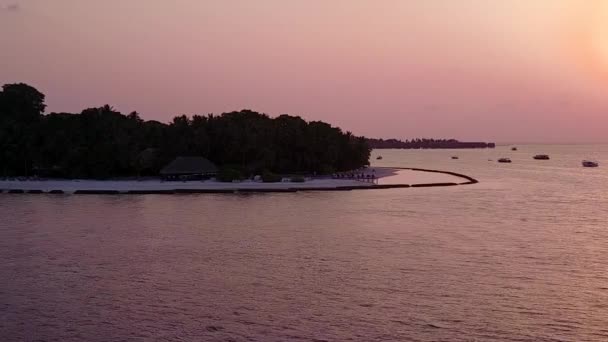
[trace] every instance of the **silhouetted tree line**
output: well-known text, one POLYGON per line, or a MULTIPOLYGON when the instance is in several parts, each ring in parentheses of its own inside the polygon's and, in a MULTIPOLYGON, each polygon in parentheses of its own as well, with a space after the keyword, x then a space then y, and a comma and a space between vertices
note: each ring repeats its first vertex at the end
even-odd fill
POLYGON ((495 148, 495 143, 477 142, 463 142, 453 139, 420 139, 404 140, 404 141, 396 139, 367 139, 367 142, 370 147, 374 149, 452 149, 475 148, 495 148))
POLYGON ((0 176, 23 176, 40 175, 58 177, 104 178, 143 175, 157 175, 160 168, 178 156, 203 156, 221 166, 228 166, 247 172, 260 172, 264 170, 281 173, 311 172, 324 173, 354 169, 369 164, 370 149, 365 139, 320 121, 308 122, 299 117, 284 115, 274 118, 249 110, 213 115, 176 116, 169 124, 142 120, 136 112, 124 115, 107 105, 102 107, 85 109, 80 114, 62 113, 43 114, 45 109, 45 96, 33 87, 25 84, 6 84, 0 92, 0 176))

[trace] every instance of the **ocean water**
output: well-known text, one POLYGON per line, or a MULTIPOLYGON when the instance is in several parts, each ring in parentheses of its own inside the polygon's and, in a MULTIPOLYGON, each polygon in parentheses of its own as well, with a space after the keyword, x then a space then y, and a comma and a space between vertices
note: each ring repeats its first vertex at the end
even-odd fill
POLYGON ((458 187, 337 192, 314 192, 246 195, 104 196, 0 195, 0 341, 467 341, 608 341, 608 145, 523 145, 515 152, 505 145, 494 150, 373 151, 375 166, 422 167, 460 172, 478 178, 480 184, 458 187), (597 159, 602 165, 597 169, 581 168, 581 159, 597 159), (531 157, 539 152, 551 155, 550 161, 535 161, 531 157), (511 157, 513 164, 496 164, 498 157, 511 157))

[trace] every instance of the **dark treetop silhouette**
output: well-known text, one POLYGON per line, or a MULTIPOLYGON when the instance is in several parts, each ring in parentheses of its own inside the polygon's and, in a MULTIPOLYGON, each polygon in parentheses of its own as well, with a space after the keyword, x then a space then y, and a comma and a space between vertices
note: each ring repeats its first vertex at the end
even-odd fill
POLYGON ((80 114, 54 113, 43 115, 45 108, 45 96, 33 87, 25 84, 6 84, 0 92, 0 176, 20 176, 41 175, 59 177, 103 178, 148 175, 157 175, 161 167, 178 156, 203 156, 219 165, 243 172, 271 171, 284 173, 305 172, 327 173, 358 168, 369 163, 370 149, 365 139, 320 121, 308 122, 299 117, 284 115, 274 118, 249 110, 213 115, 176 116, 169 124, 142 120, 136 112, 124 115, 107 105, 100 108, 85 109, 80 114))

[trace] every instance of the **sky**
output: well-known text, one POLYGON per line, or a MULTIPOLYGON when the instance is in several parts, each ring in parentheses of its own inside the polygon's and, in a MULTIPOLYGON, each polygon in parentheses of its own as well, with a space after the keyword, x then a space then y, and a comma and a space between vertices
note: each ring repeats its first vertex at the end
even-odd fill
POLYGON ((137 110, 143 118, 168 122, 174 115, 217 113, 250 108, 274 116, 286 113, 312 120, 323 120, 362 136, 390 138, 436 137, 476 141, 564 143, 608 142, 608 0, 255 0, 0 0, 0 84, 26 82, 47 95, 47 112, 79 112, 85 108, 109 104, 124 113, 137 110))

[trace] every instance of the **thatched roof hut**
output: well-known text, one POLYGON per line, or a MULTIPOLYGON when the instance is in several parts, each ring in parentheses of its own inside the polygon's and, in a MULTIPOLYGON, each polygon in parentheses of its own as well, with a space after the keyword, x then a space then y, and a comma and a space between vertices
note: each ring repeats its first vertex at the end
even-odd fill
POLYGON ((187 176, 208 176, 217 174, 218 170, 217 166, 205 158, 201 157, 178 157, 161 170, 160 173, 162 177, 187 176))

